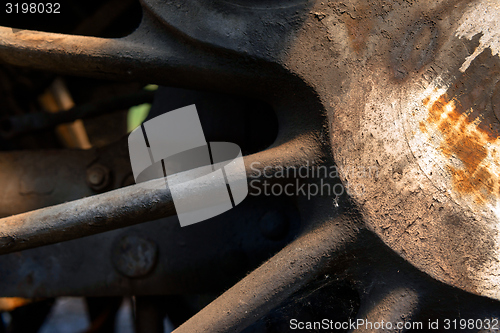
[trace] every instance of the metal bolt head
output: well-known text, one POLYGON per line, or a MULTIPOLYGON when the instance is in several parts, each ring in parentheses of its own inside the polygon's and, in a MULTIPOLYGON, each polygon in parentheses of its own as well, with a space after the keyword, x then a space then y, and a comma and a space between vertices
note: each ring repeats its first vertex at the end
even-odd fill
POLYGON ((98 164, 95 164, 87 169, 87 182, 92 189, 97 190, 101 190, 105 188, 109 183, 109 169, 102 165, 98 164))
POLYGON ((156 243, 151 240, 141 236, 135 235, 126 235, 118 238, 113 245, 112 250, 112 263, 117 271, 127 277, 134 278, 144 277, 152 271, 156 264, 158 257, 158 247, 156 243))
POLYGON ((100 170, 96 170, 92 172, 89 175, 88 179, 90 184, 95 185, 100 185, 103 183, 105 176, 105 174, 100 170))

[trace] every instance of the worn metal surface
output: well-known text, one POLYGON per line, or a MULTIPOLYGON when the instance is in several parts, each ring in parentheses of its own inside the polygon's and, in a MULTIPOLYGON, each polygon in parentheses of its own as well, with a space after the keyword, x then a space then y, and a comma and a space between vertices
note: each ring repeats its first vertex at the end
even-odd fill
MULTIPOLYGON (((165 179, 156 179, 151 181, 134 185, 81 199, 0 219, 0 224, 3 228, 0 232, 0 254, 10 253, 34 247, 56 243, 82 237, 164 217, 175 215, 175 208, 170 190, 165 179)), ((267 178, 263 168, 269 169, 283 161, 276 161, 276 155, 289 149, 291 142, 266 151, 248 156, 245 161, 247 172, 243 177, 256 179, 267 178)), ((181 173, 174 176, 181 179, 175 189, 186 196, 191 192, 210 194, 212 180, 208 180, 197 188, 190 188, 182 185, 182 179, 190 179, 188 175, 181 173)), ((297 154, 287 156, 289 166, 300 165, 311 157, 302 151, 297 154)))
POLYGON ((272 258, 243 279, 175 331, 180 332, 239 332, 267 313, 303 287, 311 283, 320 275, 328 272, 327 268, 334 261, 344 260, 343 254, 358 246, 357 238, 359 231, 353 220, 352 216, 341 214, 331 216, 331 220, 325 223, 321 208, 316 206, 316 212, 311 214, 309 224, 316 225, 316 218, 320 218, 320 226, 299 237, 272 258))
MULTIPOLYGON (((494 176, 498 161, 487 151, 495 151, 495 144, 489 144, 486 138, 496 137, 495 131, 499 124, 488 103, 488 92, 494 88, 497 67, 500 60, 490 49, 485 49, 469 68, 467 74, 461 71, 464 62, 479 44, 477 39, 461 38, 460 27, 466 22, 477 28, 484 24, 482 19, 470 13, 471 9, 483 6, 481 1, 394 3, 391 9, 378 15, 367 15, 374 25, 362 55, 367 63, 350 76, 346 83, 350 98, 341 98, 331 110, 332 133, 343 133, 332 137, 332 145, 337 164, 345 168, 350 165, 380 165, 380 172, 376 179, 367 179, 355 173, 344 174, 345 182, 366 184, 363 196, 354 196, 369 228, 373 230, 392 248, 417 267, 438 279, 471 292, 496 298, 500 297, 496 272, 499 262, 497 247, 498 223, 495 205, 499 195, 486 189, 494 187, 494 176), (476 67, 480 72, 472 73, 476 67)), ((341 33, 342 26, 332 22, 326 26, 333 33, 341 33)))
POLYGON ((85 166, 95 157, 91 151, 31 151, 29 152, 1 152, 0 157, 0 181, 2 185, 0 212, 0 216, 3 217, 57 204, 66 200, 73 200, 93 194, 85 183, 85 166))
POLYGON ((112 261, 117 271, 126 276, 132 278, 145 276, 151 272, 155 266, 158 259, 158 245, 150 239, 137 235, 131 234, 133 235, 125 235, 116 240, 112 250, 112 261))
MULTIPOLYGON (((499 300, 500 251, 498 203, 498 131, 498 83, 500 76, 498 4, 490 0, 346 1, 278 1, 270 4, 259 1, 143 1, 144 19, 139 29, 128 37, 112 40, 23 31, 0 28, 0 62, 83 75, 140 80, 156 83, 257 96, 274 106, 281 130, 274 145, 264 152, 246 157, 246 166, 257 160, 279 182, 279 167, 323 165, 338 167, 343 186, 363 188, 342 198, 314 198, 315 205, 302 198, 298 199, 299 213, 305 218, 298 240, 231 289, 181 328, 180 332, 217 332, 242 330, 327 269, 330 261, 343 261, 336 254, 348 242, 352 253, 359 249, 355 240, 359 230, 374 234, 399 256, 434 279, 469 292, 499 300), (343 209, 349 211, 348 218, 339 218, 343 209), (376 173, 359 172, 371 168, 377 169, 376 173), (272 276, 273 284, 264 283, 272 276)), ((380 292, 382 300, 375 314, 364 306, 366 318, 386 318, 398 313, 417 314, 419 296, 401 285, 402 292, 387 289, 380 292), (407 303, 394 304, 401 293, 409 296, 407 303)), ((139 222, 134 216, 120 213, 132 201, 122 196, 132 192, 141 196, 137 199, 159 214, 141 215, 142 221, 172 212, 147 199, 150 194, 132 187, 95 198, 112 198, 124 204, 109 207, 111 228, 139 222)), ((76 215, 81 226, 74 225, 72 234, 60 233, 65 224, 50 222, 51 229, 44 228, 46 242, 54 242, 88 234, 95 213, 76 215)), ((36 234, 31 234, 34 241, 10 250, 44 244, 36 234)), ((88 198, 64 207, 77 207, 97 199, 88 198)), ((315 183, 319 179, 303 179, 304 183, 315 183)), ((22 215, 3 221, 17 221, 22 215)), ((330 179, 331 184, 339 183, 339 179, 330 179)), ((140 205, 131 207, 136 214, 140 205)), ((35 229, 22 229, 29 234, 35 229)))
POLYGON ((148 189, 137 185, 118 190, 119 194, 112 191, 78 200, 78 201, 61 204, 1 219, 2 230, 0 236, 0 250, 2 254, 13 252, 33 247, 65 241, 138 223, 156 219, 161 217, 174 215, 175 211, 170 192, 165 186, 165 182, 162 180, 150 183, 148 189))
POLYGON ((297 213, 289 201, 278 198, 267 200, 260 198, 250 198, 239 207, 220 218, 186 228, 181 228, 176 217, 166 218, 74 240, 0 256, 0 296, 49 297, 69 295, 78 296, 155 295, 206 292, 215 290, 234 283, 274 253, 278 251, 294 238, 300 229, 300 221, 297 213), (149 239, 158 245, 157 261, 148 275, 132 278, 124 275, 117 270, 113 257, 114 245, 124 237, 134 235, 142 238, 149 239), (277 209, 287 215, 290 222, 290 232, 278 241, 268 239, 260 232, 259 220, 269 209, 277 209))

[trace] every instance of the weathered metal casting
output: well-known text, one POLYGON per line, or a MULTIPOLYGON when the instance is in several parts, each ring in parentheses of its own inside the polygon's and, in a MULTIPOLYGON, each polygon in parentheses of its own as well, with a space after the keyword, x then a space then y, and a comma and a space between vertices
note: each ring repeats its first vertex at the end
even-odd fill
MULTIPOLYGON (((261 1, 143 1, 144 19, 138 30, 128 37, 112 40, 0 28, 0 60, 15 65, 46 69, 72 74, 139 80, 160 84, 258 96, 274 106, 280 125, 279 137, 270 149, 246 158, 247 168, 254 160, 270 166, 278 173, 279 166, 317 165, 338 166, 343 186, 358 186, 364 189, 339 198, 319 197, 311 201, 298 199, 303 228, 298 238, 178 329, 178 332, 213 332, 240 331, 333 267, 346 266, 346 258, 362 249, 366 235, 375 235, 401 257, 436 280, 472 293, 499 300, 500 245, 497 210, 498 192, 498 89, 500 59, 498 55, 498 5, 489 0, 411 1, 278 1, 268 4, 261 1), (356 168, 375 168, 379 171, 370 178, 356 168)), ((31 233, 32 229, 14 225, 2 232, 6 240, 19 231, 34 239, 9 251, 55 242, 88 234, 96 212, 89 211, 72 225, 72 233, 61 232, 65 224, 52 220, 45 238, 31 233)), ((417 314, 421 290, 410 286, 408 303, 397 306, 397 289, 379 291, 388 297, 373 296, 383 308, 393 303, 395 313, 371 312, 365 306, 359 316, 379 315, 382 319, 401 313, 417 314)), ((133 187, 102 194, 99 198, 115 198, 120 205, 109 206, 108 229, 140 221, 120 212, 128 207, 135 213, 138 207, 122 196, 137 190, 133 187)), ((148 208, 159 213, 142 216, 143 221, 167 213, 164 204, 169 200, 149 201, 146 192, 136 192, 148 208)), ((3 219, 3 224, 39 214, 35 212, 3 219)), ((83 203, 97 199, 87 198, 65 206, 88 208, 83 203)), ((353 279, 369 289, 358 271, 353 279)), ((48 215, 59 208, 45 209, 48 215)))

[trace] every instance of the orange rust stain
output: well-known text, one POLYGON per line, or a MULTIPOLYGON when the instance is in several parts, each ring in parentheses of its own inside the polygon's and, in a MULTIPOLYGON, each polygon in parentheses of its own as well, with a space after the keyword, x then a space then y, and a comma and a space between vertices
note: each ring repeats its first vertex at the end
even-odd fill
POLYGON ((366 47, 366 43, 370 32, 372 30, 373 24, 369 9, 365 4, 361 4, 356 7, 354 12, 356 16, 355 17, 345 14, 345 22, 351 44, 354 50, 358 53, 366 47))
POLYGON ((491 148, 493 144, 498 145, 497 138, 479 127, 477 121, 472 121, 467 112, 461 112, 459 102, 451 98, 447 94, 443 94, 436 100, 431 103, 430 97, 425 98, 422 102, 427 107, 428 113, 427 120, 419 123, 422 133, 436 133, 440 138, 440 150, 444 156, 448 158, 454 157, 462 161, 462 166, 458 168, 448 163, 447 167, 451 174, 453 187, 460 195, 471 195, 476 203, 484 203, 496 197, 499 193, 500 180, 498 176, 498 165, 492 165, 491 160, 496 158, 496 150, 491 148), (490 160, 487 159, 490 149, 490 160))
POLYGON ((425 122, 421 121, 420 121, 419 126, 421 131, 426 134, 428 133, 427 128, 425 122))

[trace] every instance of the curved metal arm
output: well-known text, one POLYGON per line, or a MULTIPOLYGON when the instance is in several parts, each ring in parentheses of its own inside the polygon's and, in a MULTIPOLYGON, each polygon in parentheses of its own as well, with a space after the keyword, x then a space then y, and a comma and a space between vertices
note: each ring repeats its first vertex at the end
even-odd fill
MULTIPOLYGON (((318 228, 301 236, 206 307, 173 332, 178 333, 196 332, 201 333, 232 332, 240 332, 284 301, 290 296, 312 281, 320 274, 326 272, 329 264, 340 259, 347 248, 355 246, 359 229, 353 227, 352 216, 338 215, 329 223, 325 223, 318 228)), ((323 217, 319 214, 322 221, 323 217)))
MULTIPOLYGON (((259 82, 263 79, 263 67, 258 74, 253 60, 224 51, 218 50, 202 45, 193 45, 192 41, 163 26, 145 11, 142 23, 137 30, 127 37, 112 39, 13 29, 6 27, 0 27, 0 62, 13 65, 45 70, 72 75, 98 77, 121 80, 136 80, 170 86, 226 91, 237 91, 244 81, 247 86, 250 79, 259 82)), ((266 82, 274 76, 268 75, 266 82)))
MULTIPOLYGON (((187 77, 187 67, 197 63, 193 61, 194 56, 184 52, 185 48, 179 43, 170 46, 164 43, 154 41, 166 41, 166 36, 159 36, 155 29, 151 28, 143 22, 140 28, 133 34, 127 37, 118 39, 111 39, 22 30, 15 31, 11 28, 0 27, 0 62, 14 65, 80 75, 102 76, 118 79, 142 79, 148 81, 155 81, 159 78, 163 78, 164 83, 175 81, 182 77, 187 77), (169 73, 165 76, 167 69, 169 73)), ((175 44, 172 39, 170 43, 175 44)))

